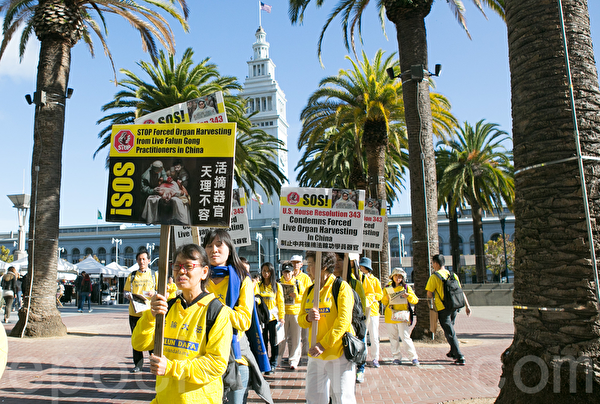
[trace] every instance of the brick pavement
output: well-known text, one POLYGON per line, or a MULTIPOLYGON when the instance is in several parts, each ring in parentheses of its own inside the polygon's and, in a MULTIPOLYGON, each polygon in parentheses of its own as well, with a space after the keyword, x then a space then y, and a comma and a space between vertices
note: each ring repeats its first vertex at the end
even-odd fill
MULTIPOLYGON (((126 305, 116 306, 95 306, 92 313, 79 314, 73 306, 62 308, 63 320, 69 331, 68 336, 62 338, 20 339, 9 337, 8 365, 0 382, 0 403, 38 404, 57 403, 149 403, 153 397, 154 380, 148 372, 130 374, 132 355, 126 305)), ((384 324, 381 322, 381 368, 367 368, 365 383, 356 386, 357 403, 435 403, 468 398, 497 396, 501 370, 500 355, 511 342, 513 332, 511 308, 475 308, 471 319, 461 314, 457 319, 457 331, 468 365, 463 367, 455 366, 444 356, 448 349, 448 344, 416 344, 422 366, 418 367, 408 365, 396 366, 391 364, 390 346, 384 324)), ((280 369, 273 375, 267 376, 275 403, 304 403, 306 367, 301 366, 295 371, 280 369)), ((254 403, 262 402, 252 391, 248 401, 254 403)), ((12 324, 3 324, 8 332, 17 319, 13 313, 12 324)))

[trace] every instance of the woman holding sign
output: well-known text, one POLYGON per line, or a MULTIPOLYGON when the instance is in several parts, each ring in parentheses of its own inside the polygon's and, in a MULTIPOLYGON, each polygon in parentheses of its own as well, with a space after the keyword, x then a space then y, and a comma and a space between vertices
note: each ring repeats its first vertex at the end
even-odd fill
POLYGON ((320 276, 321 288, 318 292, 318 310, 313 307, 313 302, 316 292, 312 286, 305 291, 302 300, 300 313, 298 319, 299 325, 312 331, 313 324, 318 326, 316 341, 312 341, 312 332, 310 332, 309 347, 309 356, 306 381, 306 390, 305 394, 307 403, 321 404, 329 402, 330 392, 333 404, 343 403, 348 404, 356 403, 354 392, 355 388, 355 367, 353 363, 347 360, 343 352, 342 339, 345 332, 355 333, 351 324, 354 299, 350 285, 342 280, 336 300, 333 295, 332 288, 336 278, 333 273, 336 265, 336 254, 331 252, 323 253, 320 264, 315 262, 316 252, 308 252, 306 256, 309 275, 313 278, 320 276))
POLYGON ((232 240, 228 232, 223 229, 213 229, 205 236, 203 245, 210 261, 210 278, 207 285, 208 291, 212 293, 225 305, 224 309, 228 312, 233 328, 233 336, 231 344, 238 366, 242 387, 238 389, 227 393, 228 403, 237 404, 245 403, 247 399, 250 375, 252 371, 252 386, 259 396, 268 402, 272 402, 269 387, 262 376, 261 370, 270 371, 270 368, 255 309, 254 286, 248 272, 237 254, 232 240), (252 350, 250 346, 251 342, 256 344, 252 350))
POLYGON ((133 348, 141 351, 150 350, 154 347, 155 315, 160 314, 166 315, 166 325, 172 325, 165 328, 164 355, 159 357, 152 354, 150 358, 150 369, 152 374, 156 375, 156 396, 152 403, 221 403, 223 391, 222 374, 226 371, 230 348, 229 341, 232 335, 232 328, 228 316, 221 303, 215 300, 215 296, 204 289, 209 273, 208 260, 203 249, 196 244, 188 244, 179 249, 173 268, 176 283, 182 293, 175 299, 167 301, 167 297, 157 294, 152 297, 150 310, 146 310, 133 330, 132 339, 133 348))
POLYGON ((410 336, 413 319, 410 314, 408 304, 412 305, 416 305, 419 299, 415 294, 413 289, 406 283, 406 272, 401 268, 397 267, 392 270, 390 283, 384 288, 382 302, 385 307, 385 322, 387 325, 390 339, 392 354, 394 358, 393 363, 399 365, 402 363, 402 354, 399 339, 401 339, 403 347, 407 350, 413 365, 418 366, 419 364, 418 358, 414 344, 410 336))

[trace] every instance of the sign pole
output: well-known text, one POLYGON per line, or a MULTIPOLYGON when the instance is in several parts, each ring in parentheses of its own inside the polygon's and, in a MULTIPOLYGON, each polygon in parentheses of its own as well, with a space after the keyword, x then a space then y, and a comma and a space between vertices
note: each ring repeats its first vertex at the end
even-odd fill
MULTIPOLYGON (((319 311, 319 306, 321 282, 321 273, 322 251, 316 251, 315 264, 314 282, 313 291, 313 308, 319 311)), ((311 339, 313 348, 317 342, 318 322, 313 322, 311 330, 311 339)))
MULTIPOLYGON (((171 225, 161 225, 159 260, 159 266, 157 284, 157 293, 166 296, 168 277, 169 250, 170 246, 171 225)), ((156 317, 154 344, 154 355, 159 357, 163 355, 164 332, 164 327, 165 315, 161 314, 157 314, 156 317)))
POLYGON ((345 253, 344 255, 343 264, 342 279, 345 281, 349 280, 348 279, 348 266, 349 262, 348 253, 345 253))

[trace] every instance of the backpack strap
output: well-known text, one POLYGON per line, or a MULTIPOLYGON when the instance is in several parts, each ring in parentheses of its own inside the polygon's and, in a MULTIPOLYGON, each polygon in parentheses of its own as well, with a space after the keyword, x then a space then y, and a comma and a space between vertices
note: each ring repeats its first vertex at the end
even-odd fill
POLYGON ((337 304, 340 288, 342 283, 342 279, 340 277, 336 277, 332 286, 332 292, 333 298, 337 308, 338 305, 337 304))
POLYGON ((132 285, 135 278, 137 274, 137 270, 135 270, 131 272, 130 279, 130 286, 132 285))
POLYGON ((206 332, 205 334, 208 342, 208 337, 211 330, 220 312, 224 305, 215 297, 207 306, 206 323, 206 332))

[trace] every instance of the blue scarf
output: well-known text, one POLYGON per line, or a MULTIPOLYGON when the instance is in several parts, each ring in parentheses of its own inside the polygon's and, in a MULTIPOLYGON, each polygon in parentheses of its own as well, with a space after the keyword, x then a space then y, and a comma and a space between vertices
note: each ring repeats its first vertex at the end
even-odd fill
MULTIPOLYGON (((256 302, 254 302, 251 325, 246 333, 248 338, 251 350, 255 357, 262 372, 267 372, 271 370, 269 359, 260 328, 258 316, 256 308, 256 302)), ((221 278, 227 276, 229 280, 226 297, 226 305, 233 309, 238 303, 242 281, 239 277, 236 270, 230 265, 226 266, 211 266, 210 278, 221 278)), ((233 333, 232 348, 236 359, 241 359, 241 352, 238 337, 237 338, 238 330, 233 327, 233 333)))

